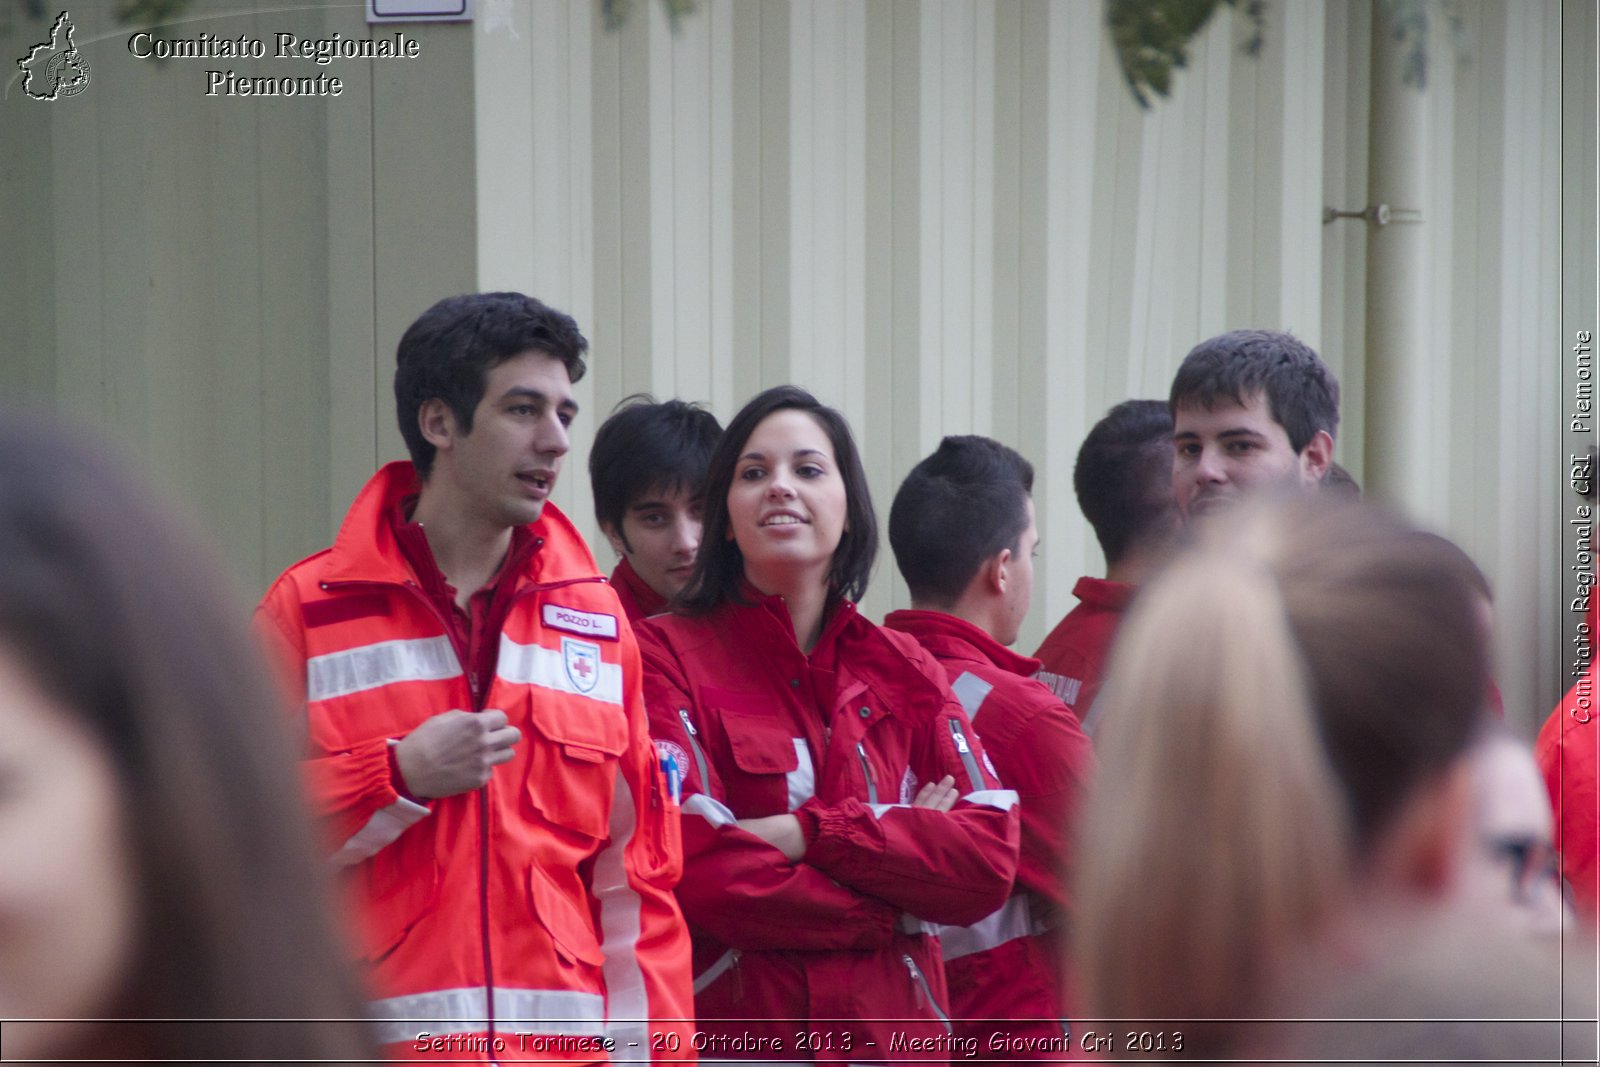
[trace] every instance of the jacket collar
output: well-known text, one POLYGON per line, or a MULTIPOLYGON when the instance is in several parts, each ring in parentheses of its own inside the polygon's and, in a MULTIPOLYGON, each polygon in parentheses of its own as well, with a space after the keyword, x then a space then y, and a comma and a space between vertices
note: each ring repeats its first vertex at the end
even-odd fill
MULTIPOLYGON (((785 597, 777 594, 765 594, 746 579, 741 579, 739 589, 739 601, 730 606, 745 610, 753 609, 761 617, 775 622, 798 653, 799 647, 785 597)), ((855 605, 841 597, 834 597, 827 610, 825 622, 811 657, 832 660, 835 642, 846 630, 855 626, 860 618, 855 605), (824 653, 822 657, 816 657, 819 651, 824 653)))
POLYGON ((661 613, 667 609, 669 601, 643 580, 632 567, 628 559, 623 557, 611 575, 610 581, 625 601, 629 598, 636 607, 640 618, 644 618, 661 613))
POLYGON ((885 617, 883 626, 910 634, 939 658, 965 658, 988 662, 1005 671, 1030 678, 1042 668, 1041 660, 1019 654, 1002 645, 984 630, 968 621, 943 612, 920 610, 899 610, 891 613, 885 617))
MULTIPOLYGON (((415 578, 396 537, 393 516, 406 497, 420 492, 421 483, 410 461, 395 461, 380 468, 360 491, 341 525, 330 554, 330 563, 326 576, 329 581, 372 581, 402 584, 415 578)), ((535 580, 550 554, 542 549, 547 539, 556 539, 576 551, 562 554, 560 579, 601 577, 585 544, 570 520, 548 501, 538 522, 525 527, 535 540, 519 577, 535 580)))
POLYGON ((1121 611, 1126 607, 1137 589, 1135 585, 1086 576, 1082 576, 1075 585, 1073 593, 1081 603, 1110 610, 1121 611))

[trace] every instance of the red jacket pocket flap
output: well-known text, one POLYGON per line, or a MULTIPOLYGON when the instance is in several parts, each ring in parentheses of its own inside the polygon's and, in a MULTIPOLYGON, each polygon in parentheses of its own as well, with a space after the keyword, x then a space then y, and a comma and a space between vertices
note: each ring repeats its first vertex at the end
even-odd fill
POLYGON ((776 724, 730 721, 725 717, 723 721, 734 762, 743 771, 754 774, 768 774, 787 773, 798 768, 799 762, 793 737, 776 724))

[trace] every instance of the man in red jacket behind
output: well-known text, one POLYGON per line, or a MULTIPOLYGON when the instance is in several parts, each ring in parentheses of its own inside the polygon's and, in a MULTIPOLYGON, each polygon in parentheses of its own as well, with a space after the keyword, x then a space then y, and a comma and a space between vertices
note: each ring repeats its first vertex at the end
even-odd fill
POLYGON ((1063 1015, 1066 1000, 1061 940, 1071 907, 1066 888, 1073 820, 1095 760, 1075 714, 1034 677, 1040 663, 1010 650, 1031 600, 1032 557, 1039 540, 1031 498, 1032 468, 1018 453, 986 437, 946 437, 934 454, 915 466, 898 491, 890 514, 889 535, 898 566, 910 589, 914 609, 890 613, 884 627, 912 634, 940 662, 1004 784, 1018 793, 1022 812, 1021 854, 1016 887, 1003 908, 970 927, 943 927, 941 941, 957 1036, 968 1038, 987 1059, 1060 1059, 1073 1048, 1070 1027, 1063 1015))
POLYGON ((1090 734, 1094 727, 1093 704, 1100 687, 1113 638, 1137 587, 1164 557, 1176 531, 1179 518, 1172 490, 1172 419, 1166 401, 1134 399, 1117 404, 1090 431, 1079 450, 1074 469, 1074 487, 1079 506, 1095 532, 1106 562, 1106 578, 1080 577, 1073 590, 1080 603, 1059 622, 1034 654, 1042 665, 1039 680, 1076 711, 1090 734))
POLYGON ((355 922, 352 940, 368 968, 378 1037, 396 1057, 584 1062, 692 1057, 690 942, 671 892, 682 866, 677 809, 647 735, 638 649, 618 601, 573 525, 548 500, 564 461, 587 344, 571 317, 515 292, 443 299, 412 324, 399 343, 395 388, 400 428, 413 460, 382 467, 353 503, 333 546, 291 567, 270 587, 256 619, 302 701, 306 773, 355 922))

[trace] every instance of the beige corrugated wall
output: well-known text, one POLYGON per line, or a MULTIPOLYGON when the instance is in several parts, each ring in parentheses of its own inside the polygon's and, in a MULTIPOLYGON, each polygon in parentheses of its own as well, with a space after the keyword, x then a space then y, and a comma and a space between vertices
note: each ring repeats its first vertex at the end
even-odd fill
MULTIPOLYGON (((1095 0, 706 0, 674 30, 650 0, 616 33, 588 0, 485 3, 474 26, 412 26, 423 60, 333 63, 350 88, 340 100, 218 100, 201 96, 204 61, 133 61, 104 4, 75 6, 95 82, 73 101, 0 103, 0 239, 29 255, 6 257, 0 311, 9 332, 0 383, 101 423, 202 514, 251 588, 330 539, 347 500, 377 462, 401 454, 387 378, 399 332, 434 297, 473 288, 523 288, 575 313, 595 346, 572 458, 556 499, 591 529, 583 464, 594 427, 620 397, 639 390, 705 401, 724 419, 760 387, 794 380, 842 408, 858 430, 881 516, 902 474, 946 433, 990 433, 1034 460, 1044 545, 1025 651, 1072 605, 1071 584, 1101 561, 1071 493, 1071 464, 1086 429, 1126 396, 1162 397, 1179 358, 1198 339, 1235 326, 1287 327, 1320 349, 1346 385, 1338 458, 1363 474, 1365 224, 1321 224, 1322 206, 1366 207, 1371 2, 1359 0, 1269 3, 1262 54, 1243 55, 1244 21, 1225 12, 1200 37, 1171 97, 1142 112, 1122 85, 1095 0)), ((1593 73, 1594 12, 1555 0, 1466 4, 1464 44, 1437 35, 1429 55, 1426 325, 1436 344, 1416 354, 1439 389, 1420 409, 1426 492, 1404 506, 1465 544, 1497 581, 1502 622, 1500 675, 1513 724, 1528 732, 1561 688, 1560 527, 1567 502, 1561 433, 1563 243, 1593 173, 1561 175, 1593 73)), ((196 22, 215 33, 367 33, 356 7, 196 22)), ((874 617, 906 600, 886 548, 864 608, 874 617)), ((24 21, 0 40, 9 56, 39 28, 24 21)), ((259 73, 289 73, 271 60, 228 64, 259 73)))

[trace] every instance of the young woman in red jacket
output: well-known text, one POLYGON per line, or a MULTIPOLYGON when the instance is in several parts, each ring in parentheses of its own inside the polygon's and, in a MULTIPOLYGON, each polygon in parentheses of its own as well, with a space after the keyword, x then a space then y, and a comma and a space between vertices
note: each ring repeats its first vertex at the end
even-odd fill
POLYGON ((879 540, 863 468, 844 418, 798 387, 778 387, 758 395, 732 420, 709 466, 701 553, 677 613, 640 624, 647 706, 659 753, 681 772, 685 873, 677 893, 694 936, 697 1049, 702 1058, 845 1062, 951 1058, 952 1046, 938 943, 928 923, 972 923, 1004 903, 1015 871, 1018 835, 1015 795, 999 787, 966 716, 936 663, 908 636, 884 630, 860 616, 852 602, 864 589, 879 540))

